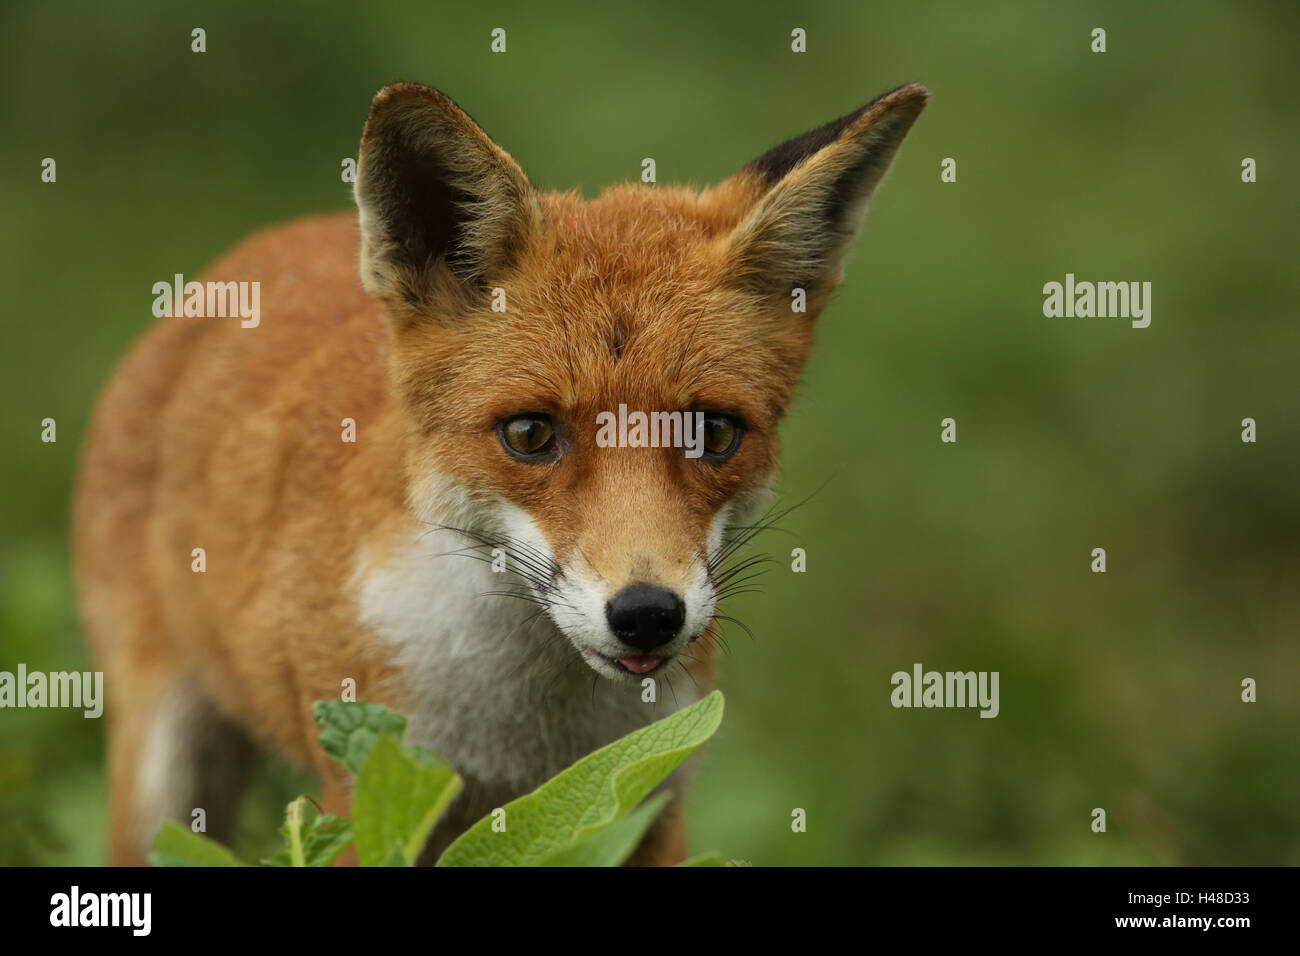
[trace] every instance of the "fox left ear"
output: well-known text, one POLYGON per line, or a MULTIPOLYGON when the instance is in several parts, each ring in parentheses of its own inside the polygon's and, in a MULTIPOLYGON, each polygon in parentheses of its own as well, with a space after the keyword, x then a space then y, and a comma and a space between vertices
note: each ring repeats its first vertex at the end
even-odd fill
POLYGON ((792 288, 805 288, 811 300, 827 294, 841 281, 845 251, 861 226, 869 198, 929 97, 926 87, 912 83, 887 93, 848 115, 788 141, 764 154, 734 177, 735 187, 757 196, 752 209, 741 220, 730 237, 730 269, 740 285, 762 296, 788 301, 792 288))
POLYGON ((381 90, 373 100, 360 147, 355 193, 360 215, 362 281, 367 293, 386 302, 400 321, 426 309, 435 295, 469 301, 482 294, 487 282, 509 268, 542 221, 541 207, 529 181, 516 162, 444 93, 418 84, 400 83, 381 90))

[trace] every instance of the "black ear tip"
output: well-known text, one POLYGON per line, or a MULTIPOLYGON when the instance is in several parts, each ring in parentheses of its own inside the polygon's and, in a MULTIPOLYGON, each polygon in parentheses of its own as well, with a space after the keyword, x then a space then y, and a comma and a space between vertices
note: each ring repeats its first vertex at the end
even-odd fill
POLYGON ((768 183, 776 182, 809 157, 837 140, 849 130, 871 125, 889 114, 903 119, 909 124, 921 111, 930 95, 928 89, 920 83, 911 83, 896 88, 880 95, 862 107, 822 126, 787 141, 769 151, 750 163, 748 167, 768 183))

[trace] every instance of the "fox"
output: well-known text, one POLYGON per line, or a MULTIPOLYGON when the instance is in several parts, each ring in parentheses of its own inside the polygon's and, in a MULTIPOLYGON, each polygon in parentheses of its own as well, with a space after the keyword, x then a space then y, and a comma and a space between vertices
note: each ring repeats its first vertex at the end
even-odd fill
MULTIPOLYGON (((203 809, 210 838, 233 839, 242 796, 262 757, 272 753, 318 775, 323 809, 350 816, 351 776, 319 747, 312 702, 339 698, 343 687, 408 717, 408 742, 432 748, 463 777, 463 788, 432 834, 421 862, 430 862, 473 823, 604 745, 700 698, 713 687, 722 603, 735 589, 736 551, 761 529, 779 481, 779 429, 811 351, 814 324, 836 290, 871 197, 930 95, 914 82, 771 149, 722 182, 704 189, 626 182, 596 195, 537 190, 514 159, 444 92, 416 83, 395 83, 374 95, 357 152, 353 211, 311 216, 253 234, 207 270, 208 281, 251 283, 260 290, 260 321, 189 315, 160 316, 120 362, 97 401, 82 449, 71 523, 81 618, 106 687, 109 863, 144 865, 160 825, 203 809), (598 441, 598 421, 621 408, 698 422, 697 445, 598 441)), ((628 862, 664 866, 686 858, 688 761, 664 784, 672 798, 628 862)))

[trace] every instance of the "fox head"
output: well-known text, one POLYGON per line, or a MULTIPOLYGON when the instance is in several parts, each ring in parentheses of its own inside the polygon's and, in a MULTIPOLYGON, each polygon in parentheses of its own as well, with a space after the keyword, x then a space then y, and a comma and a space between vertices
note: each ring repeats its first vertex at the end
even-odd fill
POLYGON ((872 193, 929 96, 922 85, 907 85, 768 152, 716 187, 699 192, 635 184, 618 186, 587 202, 577 193, 539 193, 513 159, 443 93, 417 84, 397 84, 376 95, 363 133, 355 188, 361 227, 361 278, 368 293, 385 303, 393 334, 389 382, 407 426, 407 484, 414 513, 430 525, 456 528, 475 544, 496 549, 592 670, 626 682, 666 667, 711 626, 728 583, 725 558, 770 494, 779 470, 778 429, 811 348, 814 322, 841 278, 844 260, 872 193), (676 412, 681 441, 601 441, 600 430, 621 407, 664 424, 676 412))

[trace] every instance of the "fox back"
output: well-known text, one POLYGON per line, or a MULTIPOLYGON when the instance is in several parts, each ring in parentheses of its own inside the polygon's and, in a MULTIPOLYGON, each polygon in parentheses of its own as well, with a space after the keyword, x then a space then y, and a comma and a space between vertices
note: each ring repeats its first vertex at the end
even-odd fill
MULTIPOLYGON (((107 683, 112 862, 141 863, 160 822, 205 808, 210 835, 229 838, 254 757, 269 748, 319 772, 327 810, 349 812, 349 778, 318 748, 310 704, 344 688, 409 715, 411 740, 439 751, 467 782, 427 849, 433 857, 469 824, 604 744, 698 698, 711 684, 720 602, 736 584, 736 557, 778 480, 780 425, 812 345, 813 323, 832 293, 869 198, 928 96, 922 86, 906 86, 771 151, 706 191, 618 185, 595 198, 536 191, 518 165, 443 93, 402 83, 375 96, 359 150, 355 214, 307 219, 254 236, 208 270, 208 280, 258 284, 260 321, 178 315, 161 319, 124 360, 100 399, 85 450, 75 510, 75 546, 83 616, 107 683)), ((642 844, 638 862, 675 862, 686 848, 678 799, 642 844)))

